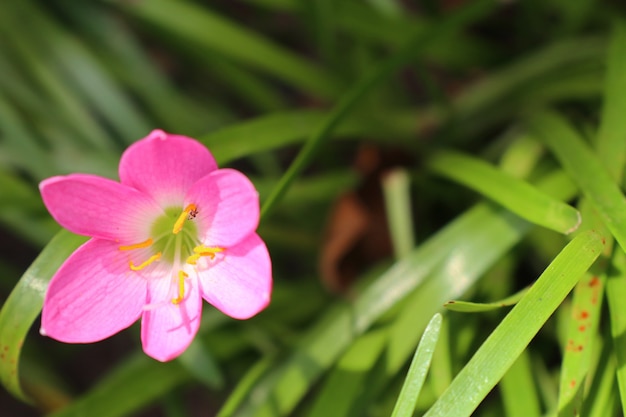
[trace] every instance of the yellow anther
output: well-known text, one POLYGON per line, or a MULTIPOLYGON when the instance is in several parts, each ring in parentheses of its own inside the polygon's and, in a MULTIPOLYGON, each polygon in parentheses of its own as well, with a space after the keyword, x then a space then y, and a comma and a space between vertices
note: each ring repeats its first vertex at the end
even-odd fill
POLYGON ((124 251, 138 249, 144 248, 148 247, 153 244, 153 240, 152 238, 148 238, 147 240, 136 244, 128 245, 124 245, 119 247, 119 250, 124 251))
POLYGON ((142 269, 146 267, 161 257, 161 252, 158 252, 158 253, 154 255, 149 258, 144 262, 137 266, 136 267, 131 260, 129 263, 130 269, 134 271, 137 271, 142 269))
POLYGON ((199 254, 203 256, 208 256, 206 255, 222 252, 224 251, 224 248, 218 247, 208 247, 203 245, 200 245, 193 248, 194 253, 199 254))
POLYGON ((190 213, 193 213, 192 219, 197 213, 197 208, 195 204, 191 203, 184 210, 180 215, 176 221, 173 227, 172 233, 177 234, 183 229, 184 222, 190 218, 190 213))
POLYGON ((200 245, 193 248, 194 254, 188 257, 186 261, 187 263, 192 265, 196 265, 197 261, 202 257, 207 256, 211 259, 214 259, 216 254, 224 251, 224 248, 218 247, 209 247, 202 245, 200 245))
POLYGON ((178 287, 179 293, 178 297, 172 299, 172 303, 175 304, 179 304, 184 298, 184 281, 187 276, 188 278, 188 274, 181 270, 178 275, 178 287))

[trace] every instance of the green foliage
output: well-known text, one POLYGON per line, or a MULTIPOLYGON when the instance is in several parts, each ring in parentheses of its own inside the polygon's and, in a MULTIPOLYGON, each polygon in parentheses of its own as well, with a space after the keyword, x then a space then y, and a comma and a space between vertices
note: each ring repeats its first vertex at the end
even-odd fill
POLYGON ((434 1, 358 0, 121 1, 25 0, 0 4, 0 371, 2 416, 99 416, 166 415, 377 417, 388 416, 618 416, 626 410, 626 200, 623 192, 626 158, 626 9, 618 2, 565 1, 465 2, 463 7, 434 1), (100 344, 71 346, 47 339, 36 331, 47 283, 59 266, 86 239, 60 230, 43 206, 36 184, 44 178, 78 171, 116 178, 117 161, 123 149, 155 128, 196 137, 212 151, 221 166, 233 166, 250 176, 260 192, 263 215, 259 231, 273 255, 274 289, 270 308, 248 321, 234 321, 206 307, 198 337, 182 357, 163 365, 142 354, 136 326, 100 344))

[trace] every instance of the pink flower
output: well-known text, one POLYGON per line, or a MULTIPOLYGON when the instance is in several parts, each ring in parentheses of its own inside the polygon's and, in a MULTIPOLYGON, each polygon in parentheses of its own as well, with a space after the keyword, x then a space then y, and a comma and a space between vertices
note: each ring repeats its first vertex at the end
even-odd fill
POLYGON ((63 342, 88 343, 104 339, 128 327, 141 317, 141 338, 144 351, 158 361, 172 360, 186 349, 197 332, 201 318, 202 298, 229 316, 239 319, 251 318, 268 305, 272 286, 270 258, 266 247, 255 231, 259 221, 258 195, 253 185, 243 174, 231 169, 218 169, 214 158, 204 146, 192 139, 155 130, 147 137, 130 146, 122 156, 119 168, 120 182, 92 175, 76 174, 45 179, 40 185, 43 201, 55 220, 72 232, 93 237, 69 257, 52 278, 44 300, 41 333, 63 342))

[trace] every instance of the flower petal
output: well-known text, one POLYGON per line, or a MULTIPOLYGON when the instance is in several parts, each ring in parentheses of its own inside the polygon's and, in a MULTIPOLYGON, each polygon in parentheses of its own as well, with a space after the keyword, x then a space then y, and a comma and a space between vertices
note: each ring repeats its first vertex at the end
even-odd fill
POLYGON ((145 138, 136 142, 125 151, 120 160, 119 173, 121 182, 152 196, 163 208, 182 206, 184 197, 187 191, 195 182, 209 173, 217 169, 217 164, 207 148, 197 141, 184 136, 168 134, 160 130, 155 130, 145 138))
POLYGON ((190 276, 186 279, 184 300, 178 304, 173 304, 171 299, 178 295, 171 291, 173 287, 177 287, 176 283, 172 284, 172 280, 168 278, 155 279, 150 283, 149 290, 150 303, 154 308, 145 311, 142 320, 141 335, 144 352, 155 359, 164 362, 173 359, 180 355, 190 344, 198 331, 201 317, 202 301, 196 279, 190 276))
POLYGON ((64 227, 75 233, 103 239, 131 242, 146 239, 149 235, 151 224, 155 217, 163 214, 162 209, 148 196, 132 188, 109 179, 87 174, 72 174, 67 176, 58 176, 46 179, 40 183, 40 189, 44 203, 54 219, 64 227))
POLYGON ((271 261, 265 244, 257 234, 253 233, 239 244, 223 252, 223 257, 214 263, 210 263, 207 269, 199 271, 200 283, 203 298, 211 304, 229 316, 239 319, 247 319, 257 314, 269 304, 272 284, 271 269, 271 261))
POLYGON ((198 225, 201 240, 205 245, 229 247, 236 244, 256 230, 259 220, 259 201, 258 194, 254 186, 246 176, 236 170, 228 169, 222 169, 215 171, 196 182, 189 191, 185 199, 185 205, 192 203, 196 205, 198 212, 195 218, 198 225))
POLYGON ((122 256, 115 243, 107 240, 91 239, 75 251, 64 263, 50 281, 43 305, 41 333, 60 341, 70 343, 90 343, 104 339, 128 327, 139 319, 146 299, 147 287, 146 281, 129 270, 126 257, 122 256))

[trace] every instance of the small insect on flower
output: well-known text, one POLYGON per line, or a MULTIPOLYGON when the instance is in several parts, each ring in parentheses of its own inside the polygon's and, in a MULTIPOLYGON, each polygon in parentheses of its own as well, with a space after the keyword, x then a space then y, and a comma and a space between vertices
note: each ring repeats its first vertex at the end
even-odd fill
POLYGON ((219 169, 212 155, 202 144, 190 138, 155 130, 147 137, 131 145, 122 156, 119 167, 120 182, 92 175, 74 174, 45 179, 40 185, 43 201, 55 220, 72 232, 92 237, 66 260, 50 281, 43 305, 41 333, 57 340, 69 343, 91 343, 107 338, 141 320, 141 338, 144 351, 156 360, 167 361, 179 356, 190 344, 199 328, 204 300, 233 318, 248 319, 268 306, 272 287, 271 262, 266 246, 256 232, 259 219, 259 196, 253 185, 242 173, 231 169, 219 169))

